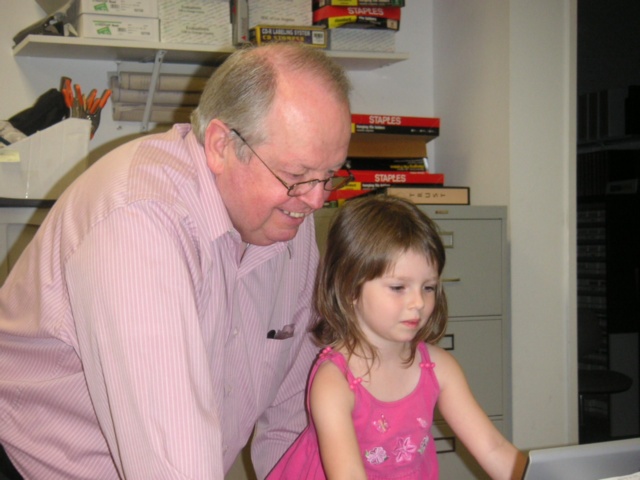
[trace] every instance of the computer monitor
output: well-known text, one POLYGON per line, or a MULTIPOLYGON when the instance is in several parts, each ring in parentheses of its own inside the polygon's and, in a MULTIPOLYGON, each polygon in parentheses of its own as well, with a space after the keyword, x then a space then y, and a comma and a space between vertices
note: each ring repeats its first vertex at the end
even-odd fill
POLYGON ((533 450, 529 452, 529 459, 523 480, 598 480, 635 474, 640 478, 640 438, 604 442, 533 450))

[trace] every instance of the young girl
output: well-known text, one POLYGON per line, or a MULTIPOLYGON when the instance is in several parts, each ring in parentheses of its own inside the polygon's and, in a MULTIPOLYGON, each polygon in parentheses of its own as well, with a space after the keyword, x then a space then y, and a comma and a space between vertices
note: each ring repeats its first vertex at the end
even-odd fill
POLYGON ((347 202, 336 214, 328 235, 327 249, 318 273, 315 302, 320 318, 313 331, 318 342, 325 346, 311 372, 308 390, 309 425, 274 468, 268 479, 438 479, 438 467, 434 441, 431 431, 434 409, 437 405, 443 417, 488 474, 495 479, 520 479, 525 462, 524 456, 501 435, 478 405, 456 360, 436 344, 446 330, 447 306, 440 278, 445 262, 445 252, 435 224, 412 203, 388 196, 372 196, 347 202))

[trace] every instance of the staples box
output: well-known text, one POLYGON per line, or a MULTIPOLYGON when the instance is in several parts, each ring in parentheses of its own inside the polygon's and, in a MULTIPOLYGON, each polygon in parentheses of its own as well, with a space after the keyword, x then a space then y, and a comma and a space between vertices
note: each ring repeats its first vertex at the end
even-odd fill
POLYGON ((103 38, 157 42, 159 41, 159 23, 158 18, 134 17, 94 14, 83 14, 78 16, 75 25, 80 37, 91 38, 103 38))
POLYGON ((296 26, 312 26, 312 6, 310 0, 249 0, 249 28, 261 25, 296 26))
POLYGON ((160 41, 166 43, 202 44, 220 47, 221 46, 233 46, 230 6, 229 0, 159 0, 158 6, 160 22, 160 41))
POLYGON ((401 7, 374 7, 370 6, 362 7, 346 7, 326 6, 313 11, 313 25, 322 25, 328 28, 371 28, 395 30, 399 30, 399 26, 401 17, 401 7))
POLYGON ((115 15, 157 18, 158 16, 157 0, 75 0, 72 10, 76 15, 89 13, 107 15, 115 15))
POLYGON ((89 165, 87 156, 89 148, 91 122, 86 119, 70 118, 3 148, 0 148, 0 197, 32 199, 57 199, 62 193, 89 165))
POLYGON ((313 4, 314 8, 320 8, 324 6, 388 6, 405 7, 405 0, 313 0, 313 4))

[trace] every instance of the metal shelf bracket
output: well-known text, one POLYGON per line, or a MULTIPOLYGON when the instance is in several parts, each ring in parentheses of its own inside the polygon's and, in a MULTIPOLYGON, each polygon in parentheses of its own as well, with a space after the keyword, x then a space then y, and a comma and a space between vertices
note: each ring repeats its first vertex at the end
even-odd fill
POLYGON ((147 100, 145 106, 141 127, 141 132, 147 132, 149 128, 149 123, 151 115, 151 110, 160 72, 161 66, 165 55, 167 51, 165 50, 158 50, 155 55, 154 63, 147 100))

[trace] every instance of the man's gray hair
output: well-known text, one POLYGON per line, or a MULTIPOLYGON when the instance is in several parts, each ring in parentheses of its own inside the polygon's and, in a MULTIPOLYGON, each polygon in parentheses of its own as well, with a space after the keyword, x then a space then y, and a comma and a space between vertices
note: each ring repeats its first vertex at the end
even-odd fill
POLYGON ((291 71, 302 70, 314 76, 326 85, 328 91, 333 93, 339 102, 344 102, 348 108, 351 85, 343 69, 327 56, 322 50, 293 42, 284 42, 257 46, 251 46, 239 49, 227 58, 215 71, 206 85, 197 108, 191 115, 191 122, 194 133, 200 143, 204 144, 206 129, 211 120, 218 119, 232 129, 237 129, 250 144, 257 145, 265 141, 264 134, 264 121, 270 110, 277 89, 278 75, 283 71, 291 71))

